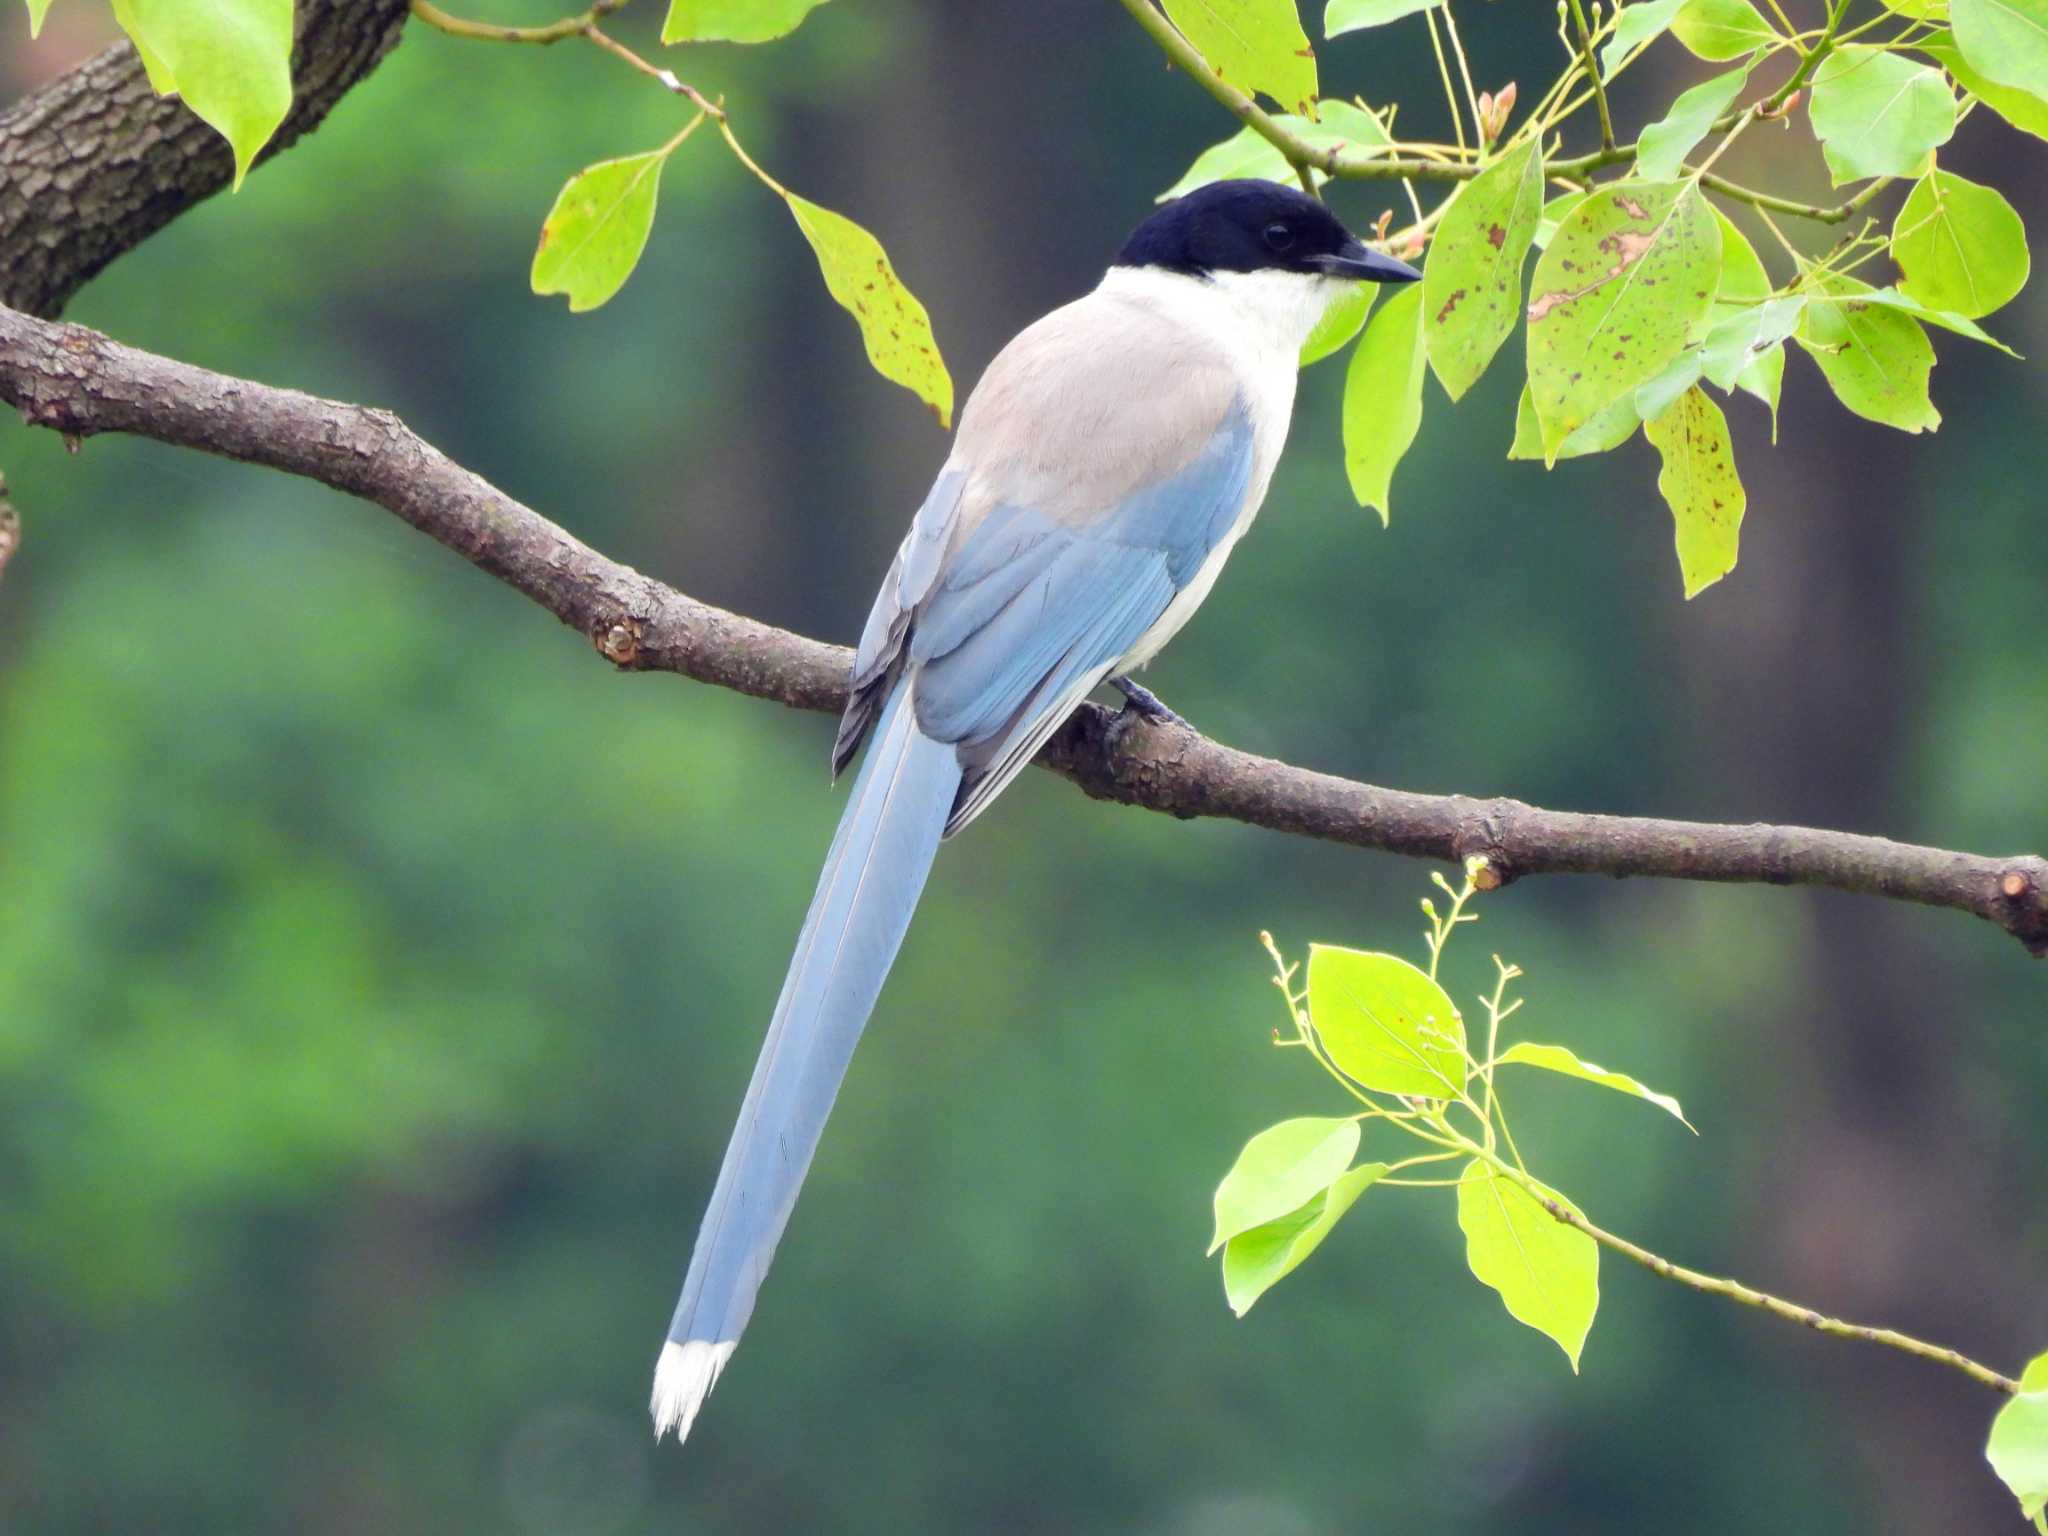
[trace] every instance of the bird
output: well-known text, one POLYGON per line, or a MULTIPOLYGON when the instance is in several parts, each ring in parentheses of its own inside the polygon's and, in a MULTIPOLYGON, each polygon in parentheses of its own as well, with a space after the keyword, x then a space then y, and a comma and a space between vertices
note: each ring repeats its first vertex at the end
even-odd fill
POLYGON ((1132 232, 1096 289, 1025 327, 992 361, 964 406, 954 445, 891 563, 858 644, 830 766, 835 779, 867 745, 799 936, 657 1360, 650 1406, 656 1434, 685 1439, 745 1328, 855 1048, 904 936, 940 843, 973 822, 1089 693, 1108 683, 1126 696, 1123 719, 1179 719, 1132 677, 1194 614, 1262 503, 1289 427, 1301 348, 1330 305, 1357 282, 1413 282, 1419 271, 1364 244, 1319 200, 1275 181, 1223 180, 1164 203, 1132 232))

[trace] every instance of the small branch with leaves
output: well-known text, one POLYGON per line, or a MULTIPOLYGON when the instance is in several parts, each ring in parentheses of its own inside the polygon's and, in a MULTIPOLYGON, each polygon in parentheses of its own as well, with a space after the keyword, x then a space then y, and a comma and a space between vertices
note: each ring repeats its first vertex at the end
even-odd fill
POLYGON ((1994 1420, 1987 1453, 2031 1516, 2039 1512, 2039 1418, 2048 1408, 2048 1353, 2013 1378, 1955 1350, 1890 1329, 1847 1322, 1744 1284, 1687 1268, 1594 1224, 1572 1200, 1533 1175, 1508 1123, 1502 1068, 1521 1067, 1570 1078, 1647 1102, 1692 1130, 1677 1100, 1555 1043, 1502 1042, 1503 1026, 1524 1004, 1508 995, 1523 971, 1494 955, 1492 989, 1477 998, 1485 1017, 1484 1048, 1477 1051, 1443 978, 1444 956, 1459 928, 1475 921, 1474 897, 1496 884, 1484 859, 1472 858, 1461 886, 1431 875, 1448 906, 1424 898, 1426 968, 1391 954, 1314 944, 1304 965, 1288 961, 1270 935, 1262 934, 1289 1021, 1274 1043, 1304 1051, 1356 1107, 1346 1114, 1287 1119, 1251 1137, 1215 1192, 1212 1255, 1220 1248, 1226 1300, 1239 1317, 1309 1257, 1370 1189, 1451 1189, 1470 1271, 1498 1294, 1510 1316, 1554 1340, 1576 1371, 1598 1307, 1599 1250, 1606 1248, 1664 1279, 1753 1308, 1828 1336, 1866 1342, 1948 1367, 2010 1400, 1994 1420), (1410 1155, 1358 1162, 1366 1135, 1407 1139, 1410 1155))
POLYGON ((1960 0, 1948 31, 1885 4, 1830 0, 1821 26, 1801 32, 1775 3, 1768 18, 1747 0, 1643 0, 1607 8, 1560 0, 1558 75, 1515 122, 1516 83, 1476 93, 1451 0, 1328 0, 1323 29, 1331 41, 1368 29, 1379 39, 1419 12, 1450 116, 1450 142, 1397 135, 1398 106, 1319 98, 1315 55, 1302 46, 1296 0, 1248 0, 1227 22, 1201 0, 1119 0, 1160 51, 1244 126, 1202 155, 1172 193, 1227 176, 1402 182, 1416 217, 1389 242, 1404 257, 1430 247, 1422 293, 1399 296, 1366 322, 1346 385, 1345 454, 1357 500, 1389 516, 1392 477, 1420 425, 1425 371, 1456 401, 1520 328, 1527 378, 1507 456, 1544 462, 1608 451, 1643 433, 1659 453, 1685 596, 1693 597, 1734 569, 1746 503, 1725 415, 1707 391, 1754 396, 1776 419, 1788 342, 1806 351, 1847 410, 1905 431, 1933 430, 1931 327, 2004 349, 1976 323, 2018 294, 2029 270, 2024 230, 2004 195, 1940 168, 1936 153, 1970 114, 1985 109, 2036 135, 2048 133, 2048 10, 2022 24, 1998 21, 1991 0, 1960 0), (1819 204, 1741 183, 1715 167, 1733 143, 1757 123, 1791 125, 1801 108, 1835 185, 1863 184, 1837 204, 1819 204), (1663 115, 1623 142, 1612 113, 1608 85, 1666 36, 1723 70, 1678 94, 1663 115), (1809 254, 1778 227, 1779 216, 1850 229, 1832 248, 1809 254), (1777 279, 1721 203, 1754 218, 1790 262, 1777 279), (1899 182, 1912 188, 1887 231, 1858 216, 1899 182), (1586 148, 1563 147, 1575 116, 1591 108, 1586 148), (1881 255, 1900 269, 1890 284, 1857 275, 1881 255), (1778 62, 1791 65, 1774 89, 1755 84, 1778 62), (1417 189, 1435 185, 1449 194, 1426 210, 1417 189))

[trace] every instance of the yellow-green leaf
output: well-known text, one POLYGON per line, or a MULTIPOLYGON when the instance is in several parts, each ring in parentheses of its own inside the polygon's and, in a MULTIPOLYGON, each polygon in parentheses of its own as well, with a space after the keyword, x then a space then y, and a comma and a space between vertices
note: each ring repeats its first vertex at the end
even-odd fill
POLYGON ((1326 38, 1333 38, 1346 32, 1378 26, 1441 5, 1445 0, 1329 0, 1324 17, 1326 38))
MULTIPOLYGON (((1168 201, 1209 183, 1230 179, 1267 179, 1294 185, 1297 179, 1294 169, 1269 141, 1248 125, 1230 138, 1203 151, 1180 180, 1160 195, 1157 201, 1168 201)), ((1275 115, 1274 121, 1312 148, 1369 154, 1390 149, 1393 141, 1377 114, 1344 100, 1319 102, 1317 120, 1290 114, 1275 115)), ((1310 174, 1319 184, 1327 180, 1319 170, 1310 174)))
POLYGON ((530 275, 531 290, 540 295, 565 294, 573 312, 588 311, 606 302, 622 287, 641 257, 655 216, 659 178, 668 153, 658 150, 596 163, 579 172, 565 184, 543 224, 530 275))
POLYGON ((1495 162, 1455 192, 1432 242, 1423 280, 1424 330, 1429 362, 1449 396, 1456 401, 1475 383, 1522 318, 1523 268, 1542 207, 1544 175, 1539 146, 1534 139, 1495 162))
MULTIPOLYGON (((1537 1198, 1484 1162, 1475 1160, 1466 1167, 1458 1185, 1458 1220, 1466 1239, 1468 1264, 1476 1278, 1498 1292, 1511 1316, 1553 1339, 1566 1354, 1575 1372, 1598 1305, 1598 1247, 1587 1234, 1555 1218, 1537 1198)), ((1555 1192, 1538 1184, 1544 1196, 1576 1215, 1577 1208, 1555 1192)))
POLYGON ((1295 0, 1162 0, 1166 15, 1220 76, 1246 93, 1265 93, 1288 111, 1311 114, 1318 92, 1316 60, 1300 24, 1295 0))
POLYGON ((145 69, 146 76, 152 89, 159 95, 172 95, 177 88, 168 68, 152 51, 140 34, 130 8, 131 0, 112 0, 112 13, 116 22, 127 35, 145 69))
POLYGON ((1425 359, 1420 285, 1411 283, 1398 289, 1369 321, 1348 367, 1342 413, 1342 430, 1347 478, 1358 504, 1377 509, 1384 525, 1390 520, 1390 479, 1420 427, 1425 359))
POLYGON ((1671 21, 1671 31, 1687 49, 1702 58, 1713 61, 1731 59, 1776 41, 1775 33, 1749 0, 1687 0, 1671 21))
POLYGON ((2048 0, 1951 0, 1951 20, 1955 41, 1970 65, 1993 82, 2039 95, 2048 89, 2048 0))
POLYGON ((2015 1495, 2026 1519, 2038 1519, 2048 1507, 2048 1353, 2034 1358, 2020 1379, 2021 1392, 2007 1402, 1994 1419, 1985 1451, 1994 1471, 2015 1495))
POLYGON ((662 28, 662 43, 721 41, 756 43, 777 39, 794 31, 823 0, 671 0, 662 28))
POLYGON ((1579 427, 1550 455, 1546 455, 1528 387, 1525 383, 1518 402, 1514 436, 1508 455, 1511 460, 1562 460, 1611 450, 1629 439, 1640 424, 1633 394, 1625 395, 1579 427))
POLYGON ((1307 1003, 1312 1027, 1332 1062, 1358 1084, 1374 1091, 1442 1099, 1455 1096, 1463 1087, 1468 1066, 1463 1021, 1452 999, 1425 972, 1397 956, 1322 945, 1312 946, 1307 971, 1307 1003))
POLYGON ((1362 1131, 1357 1120, 1307 1117, 1280 1122, 1250 1139, 1213 1196, 1215 1226, 1209 1254, 1238 1234, 1288 1215, 1326 1188, 1348 1169, 1359 1145, 1362 1131))
POLYGON ((1288 1216, 1232 1237, 1226 1246, 1222 1266, 1227 1301, 1236 1315, 1242 1317, 1262 1294, 1305 1260, 1365 1190, 1389 1171, 1385 1163, 1371 1163, 1349 1171, 1288 1216))
POLYGON ((1810 118, 1835 185, 1869 177, 1918 174, 1931 151, 1950 140, 1957 124, 1957 101, 1941 71, 1880 48, 1848 44, 1832 51, 1814 74, 1810 118))
POLYGON ((927 311, 899 278, 879 242, 858 223, 796 195, 784 193, 790 211, 813 250, 831 296, 857 320, 871 365, 886 378, 907 388, 932 408, 942 426, 950 427, 954 387, 933 336, 927 311))
POLYGON ((1601 66, 1604 73, 1611 74, 1636 52, 1667 30, 1687 0, 1639 0, 1621 7, 1617 12, 1613 32, 1601 51, 1601 66))
POLYGON ((1646 180, 1661 181, 1677 176, 1686 158, 1745 88, 1752 64, 1748 62, 1680 93, 1664 117, 1644 128, 1639 136, 1636 174, 1646 180))
POLYGON ((2048 101, 2042 93, 2048 92, 2048 79, 2037 80, 2029 90, 1999 84, 1980 73, 1962 55, 1950 33, 1936 33, 1917 47, 1941 62, 1962 88, 1977 97, 2011 125, 2038 138, 2048 140, 2048 101))
POLYGON ((1731 443, 1722 410, 1694 384, 1658 415, 1645 422, 1645 435, 1663 459, 1657 485, 1674 516, 1676 545, 1686 599, 1690 599, 1735 568, 1739 531, 1747 500, 1734 465, 1731 443))
POLYGON ((30 23, 30 33, 32 40, 39 36, 41 26, 52 0, 26 0, 30 23))
POLYGON ((1603 187, 1566 216, 1536 267, 1527 314, 1528 379, 1547 461, 1582 424, 1666 369, 1688 345, 1701 339, 1719 282, 1723 238, 1712 213, 1693 183, 1624 181, 1603 187))
POLYGON ((234 155, 236 189, 256 157, 291 108, 292 0, 121 0, 115 15, 143 55, 153 86, 163 92, 167 80, 193 112, 227 138, 234 155))
POLYGON ((1989 314, 2014 298, 2028 279, 2029 254, 2023 222, 2007 200, 1994 189, 1938 169, 1916 183, 1895 218, 1890 250, 1902 273, 1901 289, 1926 307, 1973 318, 1989 314))
POLYGON ((1833 276, 1817 281, 1809 295, 1795 339, 1815 361, 1842 405, 1860 416, 1913 433, 1938 427, 1941 419, 1929 396, 1929 377, 1935 360, 1933 350, 1917 318, 1897 307, 1871 301, 1869 286, 1850 278, 1833 276))
POLYGON ((1610 1070, 1580 1058, 1568 1048, 1558 1045, 1519 1042, 1498 1056, 1497 1065, 1522 1064, 1587 1081, 1645 1100, 1664 1110, 1692 1130, 1676 1098, 1650 1089, 1632 1076, 1610 1070))
POLYGON ((1300 355, 1299 366, 1304 368, 1333 354, 1350 342, 1363 327, 1379 290, 1379 284, 1360 282, 1350 284, 1330 305, 1304 344, 1300 355))

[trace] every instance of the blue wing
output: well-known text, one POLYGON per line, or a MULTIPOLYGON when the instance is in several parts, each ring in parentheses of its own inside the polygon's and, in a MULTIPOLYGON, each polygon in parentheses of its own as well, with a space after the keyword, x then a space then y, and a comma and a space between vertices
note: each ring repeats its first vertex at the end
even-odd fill
POLYGON ((963 827, 1020 770, 1078 702, 1127 656, 1233 530, 1250 489, 1254 436, 1244 407, 1234 403, 1201 451, 1174 476, 1123 499, 1102 516, 1064 520, 1032 506, 999 503, 943 562, 906 625, 903 660, 912 672, 912 699, 921 733, 957 745, 964 776, 946 834, 963 827))

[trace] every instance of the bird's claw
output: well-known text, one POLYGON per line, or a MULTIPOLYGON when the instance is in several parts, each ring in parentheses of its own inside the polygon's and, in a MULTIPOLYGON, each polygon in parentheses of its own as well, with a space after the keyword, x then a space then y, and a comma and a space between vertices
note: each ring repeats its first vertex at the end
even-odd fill
POLYGON ((1167 706, 1153 693, 1127 676, 1117 676, 1109 679, 1109 684, 1124 696, 1126 702, 1111 723, 1109 740, 1112 747, 1118 747, 1133 723, 1141 719, 1150 723, 1177 725, 1193 729, 1184 718, 1167 706))

